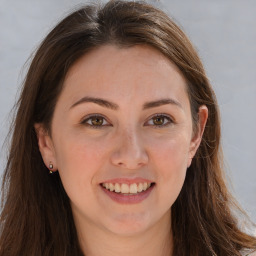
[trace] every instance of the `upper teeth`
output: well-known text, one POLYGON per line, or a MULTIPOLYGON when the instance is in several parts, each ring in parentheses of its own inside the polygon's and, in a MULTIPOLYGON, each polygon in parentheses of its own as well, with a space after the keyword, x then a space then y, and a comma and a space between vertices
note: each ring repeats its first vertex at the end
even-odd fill
POLYGON ((143 183, 133 183, 129 185, 125 183, 103 183, 102 186, 107 189, 114 192, 118 193, 129 194, 136 194, 136 193, 144 191, 148 189, 151 185, 151 183, 145 182, 143 183))

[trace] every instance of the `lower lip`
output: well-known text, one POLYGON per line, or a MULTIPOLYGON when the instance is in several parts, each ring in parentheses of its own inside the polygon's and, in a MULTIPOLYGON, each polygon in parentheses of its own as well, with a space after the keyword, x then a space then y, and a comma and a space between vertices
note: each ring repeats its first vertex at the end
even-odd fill
POLYGON ((134 204, 139 203, 146 199, 150 194, 151 192, 154 188, 155 184, 152 185, 152 186, 145 191, 139 193, 134 195, 125 195, 121 193, 118 193, 112 192, 108 190, 101 186, 102 189, 105 193, 107 195, 114 201, 123 204, 134 204))

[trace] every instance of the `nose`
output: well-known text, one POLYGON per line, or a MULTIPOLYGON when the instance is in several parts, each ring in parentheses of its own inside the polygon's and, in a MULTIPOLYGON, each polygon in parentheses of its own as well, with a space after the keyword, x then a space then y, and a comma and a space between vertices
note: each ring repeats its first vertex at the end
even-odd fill
POLYGON ((133 132, 126 131, 119 135, 121 136, 120 137, 111 156, 111 161, 113 165, 131 170, 135 170, 140 168, 147 164, 149 159, 141 138, 139 137, 137 133, 133 132))

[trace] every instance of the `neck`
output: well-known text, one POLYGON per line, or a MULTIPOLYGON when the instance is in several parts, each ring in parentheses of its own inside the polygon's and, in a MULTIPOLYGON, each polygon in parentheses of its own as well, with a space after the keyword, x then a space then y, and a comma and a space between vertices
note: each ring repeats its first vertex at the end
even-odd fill
POLYGON ((83 251, 86 256, 120 256, 118 255, 127 256, 133 255, 146 256, 172 256, 172 244, 171 223, 170 214, 167 214, 158 224, 138 234, 132 235, 121 235, 115 234, 109 231, 104 230, 87 225, 82 228, 78 229, 78 233, 80 245, 83 251))

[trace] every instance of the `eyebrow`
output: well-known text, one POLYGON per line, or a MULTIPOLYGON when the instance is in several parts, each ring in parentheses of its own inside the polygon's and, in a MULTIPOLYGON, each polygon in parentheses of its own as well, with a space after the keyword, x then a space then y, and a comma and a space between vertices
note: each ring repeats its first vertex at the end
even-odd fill
POLYGON ((104 107, 114 110, 118 110, 119 108, 119 106, 118 105, 114 103, 100 98, 90 97, 84 97, 82 98, 72 105, 70 109, 80 104, 84 103, 88 103, 88 102, 97 104, 104 107))
POLYGON ((177 101, 173 99, 168 98, 166 99, 162 99, 150 102, 145 103, 143 106, 143 110, 156 107, 169 104, 177 106, 181 108, 182 108, 182 105, 177 101))
MULTIPOLYGON (((72 105, 70 108, 70 109, 80 104, 85 103, 94 103, 107 108, 114 110, 118 110, 119 108, 119 106, 117 104, 101 98, 89 97, 83 97, 72 105)), ((162 99, 145 103, 144 105, 143 103, 143 110, 144 110, 161 106, 169 104, 177 106, 181 108, 182 108, 182 105, 177 101, 173 99, 167 98, 166 99, 162 99)))

